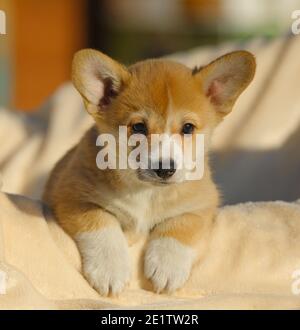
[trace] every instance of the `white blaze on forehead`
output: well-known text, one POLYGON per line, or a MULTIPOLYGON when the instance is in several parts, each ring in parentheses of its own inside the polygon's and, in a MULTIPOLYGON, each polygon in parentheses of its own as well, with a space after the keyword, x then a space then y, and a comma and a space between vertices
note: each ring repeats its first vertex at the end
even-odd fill
POLYGON ((168 88, 167 87, 168 99, 168 103, 167 112, 165 128, 164 132, 170 135, 172 131, 172 123, 174 122, 175 118, 173 109, 174 105, 171 94, 168 88))
POLYGON ((174 105, 169 88, 168 91, 168 105, 167 112, 166 121, 163 134, 153 134, 151 137, 151 163, 153 164, 162 161, 164 168, 169 168, 170 164, 170 160, 174 160, 177 167, 181 165, 183 156, 183 148, 182 139, 180 134, 172 134, 172 126, 176 119, 175 113, 173 109, 174 105))
POLYGON ((151 165, 157 165, 159 161, 162 161, 163 168, 170 168, 170 161, 173 160, 177 170, 175 174, 170 181, 198 180, 202 178, 204 173, 204 134, 198 134, 193 142, 192 136, 186 135, 182 136, 181 132, 172 133, 172 128, 175 122, 177 125, 181 122, 182 126, 185 123, 181 117, 183 114, 191 116, 195 116, 195 114, 191 113, 186 109, 177 109, 175 110, 171 95, 168 89, 168 107, 164 132, 161 136, 156 135, 151 137, 151 165))

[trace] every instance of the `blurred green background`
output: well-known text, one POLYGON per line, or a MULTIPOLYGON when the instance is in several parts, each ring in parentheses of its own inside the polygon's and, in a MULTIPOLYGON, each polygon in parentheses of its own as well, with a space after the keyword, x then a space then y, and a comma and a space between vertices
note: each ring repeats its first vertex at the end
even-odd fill
POLYGON ((269 38, 290 33, 292 21, 291 16, 292 12, 300 8, 300 0, 42 0, 0 0, 0 10, 5 10, 7 18, 7 35, 0 35, 0 105, 21 109, 30 110, 37 108, 56 88, 70 77, 70 64, 75 51, 84 47, 96 48, 127 64, 148 57, 155 57, 204 45, 218 44, 228 40, 238 40, 242 41, 255 37, 269 38))

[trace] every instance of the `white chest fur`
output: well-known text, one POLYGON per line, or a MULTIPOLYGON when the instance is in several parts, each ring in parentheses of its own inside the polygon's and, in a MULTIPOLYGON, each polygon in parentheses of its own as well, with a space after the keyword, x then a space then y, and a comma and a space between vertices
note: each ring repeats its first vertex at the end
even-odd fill
MULTIPOLYGON (((136 232, 145 233, 155 226, 157 224, 168 218, 179 216, 185 212, 189 212, 195 209, 195 201, 192 199, 184 200, 179 196, 176 188, 169 189, 164 187, 160 188, 155 187, 132 192, 111 199, 107 205, 106 208, 117 217, 124 229, 136 232)), ((199 203, 197 205, 199 208, 199 203)))
MULTIPOLYGON (((155 196, 153 189, 146 189, 137 192, 125 194, 118 198, 112 199, 109 207, 110 211, 116 215, 122 226, 126 229, 133 230, 139 232, 146 232, 165 217, 165 214, 158 212, 158 204, 157 196, 155 196)), ((160 206, 159 210, 162 211, 160 206)))

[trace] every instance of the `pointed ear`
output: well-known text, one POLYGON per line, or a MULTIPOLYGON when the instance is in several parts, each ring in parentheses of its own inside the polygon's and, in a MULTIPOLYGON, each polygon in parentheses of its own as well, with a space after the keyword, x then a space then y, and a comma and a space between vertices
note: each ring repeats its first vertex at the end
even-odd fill
POLYGON ((192 74, 194 75, 196 79, 200 79, 205 93, 217 110, 222 114, 227 114, 231 111, 234 104, 241 93, 242 93, 252 80, 255 74, 256 64, 254 56, 250 53, 246 51, 236 51, 225 55, 217 59, 206 66, 198 70, 194 70, 192 74))
POLYGON ((76 53, 73 60, 72 69, 72 80, 74 85, 84 99, 87 110, 91 113, 99 112, 99 110, 107 108, 112 101, 121 91, 129 79, 130 74, 125 67, 104 54, 98 51, 91 49, 85 49, 76 53))

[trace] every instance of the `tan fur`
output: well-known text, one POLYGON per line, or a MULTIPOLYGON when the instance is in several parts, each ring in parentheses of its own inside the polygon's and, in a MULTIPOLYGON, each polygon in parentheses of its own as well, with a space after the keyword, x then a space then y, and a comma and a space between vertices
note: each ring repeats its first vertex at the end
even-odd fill
POLYGON ((133 170, 99 170, 96 165, 96 157, 99 150, 95 143, 98 133, 111 133, 117 136, 119 125, 128 126, 128 137, 131 133, 131 125, 146 119, 150 133, 163 133, 168 128, 171 133, 179 133, 184 122, 192 122, 196 127, 196 133, 204 133, 208 143, 214 129, 226 113, 230 111, 236 99, 252 80, 255 69, 255 62, 252 55, 246 52, 236 52, 228 55, 202 69, 193 76, 191 70, 183 65, 168 60, 149 60, 135 64, 127 69, 99 52, 88 50, 76 54, 73 66, 73 81, 84 99, 87 109, 95 119, 95 124, 85 135, 80 142, 59 161, 52 172, 44 193, 44 200, 49 205, 61 226, 73 237, 83 232, 93 232, 106 227, 121 226, 124 233, 131 237, 151 231, 150 241, 165 237, 171 237, 185 245, 194 248, 204 237, 208 237, 219 200, 219 195, 210 173, 208 156, 206 152, 204 177, 200 180, 161 186, 139 181, 133 170), (97 88, 94 88, 93 94, 89 93, 89 85, 86 81, 84 66, 88 58, 92 58, 97 68, 105 63, 105 71, 99 69, 95 76, 112 76, 112 85, 118 96, 112 98, 108 106, 100 104, 101 100, 97 101, 97 88), (221 105, 218 98, 219 82, 223 83, 237 74, 237 84, 230 87, 234 92, 221 105), (230 70, 230 77, 222 76, 219 81, 210 83, 209 79, 235 61, 242 61, 242 67, 237 66, 237 71, 230 70))

